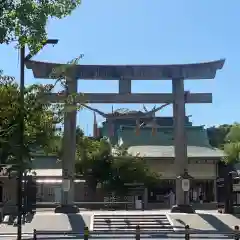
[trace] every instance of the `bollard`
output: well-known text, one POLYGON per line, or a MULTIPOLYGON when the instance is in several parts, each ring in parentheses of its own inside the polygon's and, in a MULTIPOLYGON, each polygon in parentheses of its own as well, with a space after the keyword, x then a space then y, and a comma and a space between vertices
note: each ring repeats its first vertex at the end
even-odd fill
POLYGON ((89 230, 87 226, 85 226, 84 229, 84 240, 88 240, 89 238, 89 230))
POLYGON ((190 238, 189 229, 189 225, 186 225, 185 228, 185 240, 189 240, 190 238))
POLYGON ((135 238, 136 240, 140 240, 140 226, 138 225, 136 225, 136 233, 135 238))
POLYGON ((35 228, 33 231, 33 240, 37 240, 37 233, 35 228))
POLYGON ((234 228, 234 238, 235 240, 239 240, 240 238, 239 231, 239 227, 237 224, 234 228))

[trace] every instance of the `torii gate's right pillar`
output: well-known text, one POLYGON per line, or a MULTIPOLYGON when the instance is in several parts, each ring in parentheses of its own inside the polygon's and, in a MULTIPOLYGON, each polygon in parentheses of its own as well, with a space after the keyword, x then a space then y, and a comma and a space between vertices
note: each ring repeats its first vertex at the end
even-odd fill
MULTIPOLYGON (((178 74, 173 75, 172 80, 173 107, 174 127, 174 144, 175 160, 174 160, 176 179, 176 205, 172 207, 171 212, 176 212, 195 213, 189 203, 189 190, 190 184, 182 186, 182 184, 190 181, 191 176, 188 175, 188 163, 187 140, 185 120, 185 104, 188 100, 188 96, 185 96, 184 85, 184 79, 212 79, 215 77, 217 69, 221 69, 223 67, 224 61, 219 62, 211 64, 202 64, 201 66, 197 64, 193 64, 177 70, 179 70, 178 74), (189 181, 182 181, 187 178, 189 181)), ((174 69, 173 71, 170 73, 174 73, 174 69)))
MULTIPOLYGON (((184 174, 184 169, 188 169, 187 143, 185 124, 185 100, 184 83, 184 79, 181 78, 177 79, 173 79, 172 82, 172 91, 174 100, 173 101, 173 106, 174 128, 174 136, 175 158, 175 169, 176 177, 180 176, 184 174)), ((190 207, 185 201, 185 195, 182 188, 182 183, 181 179, 177 178, 176 179, 176 203, 178 207, 180 206, 187 205, 190 207)))

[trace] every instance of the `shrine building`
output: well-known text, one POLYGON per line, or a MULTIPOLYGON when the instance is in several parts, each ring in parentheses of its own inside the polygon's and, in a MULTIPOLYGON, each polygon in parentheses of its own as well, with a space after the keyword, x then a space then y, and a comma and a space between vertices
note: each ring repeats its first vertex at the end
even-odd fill
MULTIPOLYGON (((144 200, 147 204, 148 208, 159 208, 168 207, 165 196, 172 188, 175 192, 175 183, 176 175, 174 169, 174 138, 173 117, 155 117, 154 122, 152 118, 144 119, 145 123, 141 122, 142 126, 140 129, 136 129, 136 118, 118 119, 103 122, 102 128, 99 129, 101 136, 107 137, 113 145, 118 145, 128 149, 128 152, 133 155, 139 155, 145 158, 152 170, 159 173, 161 180, 157 188, 149 189, 145 189, 144 200), (110 128, 114 132, 109 132, 110 128), (112 127, 108 126, 112 123, 112 127)), ((188 169, 188 172, 193 178, 189 197, 192 204, 198 209, 207 207, 212 208, 216 206, 217 198, 217 191, 216 180, 218 176, 218 164, 224 155, 223 151, 210 146, 206 129, 202 126, 194 126, 187 116, 185 122, 187 137, 188 169), (205 206, 200 204, 201 198, 205 206)), ((129 113, 132 114, 139 114, 142 112, 129 113)))

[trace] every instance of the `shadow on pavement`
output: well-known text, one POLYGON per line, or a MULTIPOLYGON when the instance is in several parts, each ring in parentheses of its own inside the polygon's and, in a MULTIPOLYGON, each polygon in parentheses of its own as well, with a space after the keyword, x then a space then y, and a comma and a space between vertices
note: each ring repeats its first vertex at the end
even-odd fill
POLYGON ((78 214, 66 214, 66 215, 68 218, 69 223, 71 227, 71 230, 66 231, 62 231, 58 230, 59 231, 54 230, 52 231, 48 231, 40 230, 42 231, 37 231, 37 237, 39 237, 39 239, 82 239, 83 237, 84 228, 86 225, 82 215, 78 214))
POLYGON ((217 232, 231 232, 234 230, 231 228, 223 222, 218 218, 215 216, 211 214, 198 214, 199 216, 215 229, 216 229, 217 232))
MULTIPOLYGON (((217 223, 214 227, 211 223, 211 225, 217 230, 203 230, 192 228, 190 228, 190 231, 193 231, 193 233, 190 233, 190 238, 193 239, 231 239, 229 235, 223 234, 220 233, 223 232, 231 232, 232 230, 225 224, 218 219, 216 217, 215 222, 216 224, 217 221, 218 225, 218 228, 216 228, 217 226, 216 227, 217 223), (218 229, 219 229, 222 227, 222 223, 223 224, 225 228, 223 230, 219 231, 218 229)), ((155 238, 162 239, 160 238, 167 239, 185 239, 185 226, 187 225, 184 221, 180 219, 176 219, 176 221, 180 223, 183 226, 179 226, 177 227, 177 231, 175 231, 172 233, 161 233, 151 234, 151 238, 155 238)), ((204 215, 203 219, 206 221, 210 224, 209 221, 211 222, 214 220, 205 218, 204 219, 205 215, 208 217, 213 215, 206 214, 201 214, 204 215)))
POLYGON ((77 214, 67 214, 68 219, 72 229, 71 233, 76 233, 83 234, 84 230, 84 228, 86 225, 84 220, 82 216, 83 215, 77 214))

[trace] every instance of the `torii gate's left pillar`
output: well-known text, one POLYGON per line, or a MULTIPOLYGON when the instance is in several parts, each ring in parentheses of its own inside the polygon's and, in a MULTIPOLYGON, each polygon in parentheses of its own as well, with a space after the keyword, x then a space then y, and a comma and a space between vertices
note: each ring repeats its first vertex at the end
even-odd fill
MULTIPOLYGON (((64 106, 65 109, 64 114, 64 131, 63 142, 62 147, 63 145, 62 160, 62 192, 61 205, 55 208, 55 213, 75 213, 79 212, 79 208, 74 204, 74 195, 75 197, 74 189, 75 167, 76 142, 76 128, 77 106, 73 96, 72 100, 70 96, 64 106)), ((66 92, 68 96, 73 95, 77 93, 77 79, 72 77, 67 79, 67 87, 66 92)))

